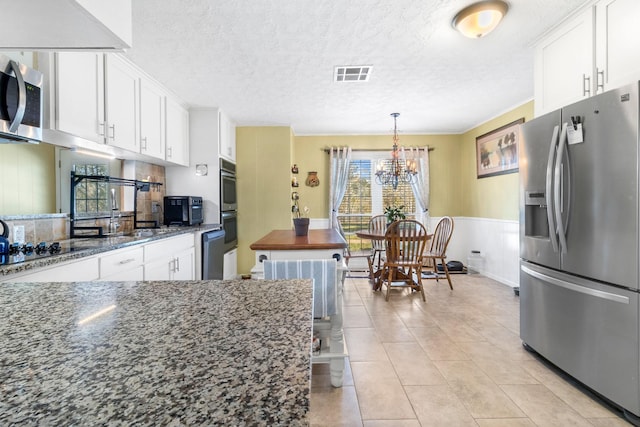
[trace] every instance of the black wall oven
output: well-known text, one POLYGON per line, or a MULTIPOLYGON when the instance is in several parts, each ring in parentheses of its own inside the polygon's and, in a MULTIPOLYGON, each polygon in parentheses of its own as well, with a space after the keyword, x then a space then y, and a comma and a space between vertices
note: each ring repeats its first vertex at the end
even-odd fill
POLYGON ((233 211, 221 212, 221 220, 222 228, 225 232, 224 243, 224 251, 225 253, 237 247, 237 212, 233 211))
POLYGON ((236 186, 236 165, 224 159, 220 159, 220 204, 222 212, 231 211, 237 211, 236 186))
POLYGON ((224 248, 225 253, 236 248, 238 243, 237 230, 237 210, 236 187, 236 165, 224 159, 220 159, 220 196, 221 218, 222 229, 225 231, 224 248))

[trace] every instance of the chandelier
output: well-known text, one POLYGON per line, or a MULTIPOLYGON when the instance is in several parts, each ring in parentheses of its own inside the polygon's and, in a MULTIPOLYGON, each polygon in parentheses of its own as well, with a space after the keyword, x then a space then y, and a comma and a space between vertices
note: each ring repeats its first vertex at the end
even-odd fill
POLYGON ((415 160, 407 160, 403 162, 399 159, 400 153, 398 149, 397 118, 401 113, 392 113, 391 115, 394 119, 394 124, 393 147, 391 153, 392 157, 390 162, 380 161, 378 162, 375 174, 376 176, 375 180, 378 185, 390 185, 395 190, 400 182, 407 183, 411 183, 414 177, 417 173, 417 164, 415 160), (384 163, 388 163, 386 171, 384 163))

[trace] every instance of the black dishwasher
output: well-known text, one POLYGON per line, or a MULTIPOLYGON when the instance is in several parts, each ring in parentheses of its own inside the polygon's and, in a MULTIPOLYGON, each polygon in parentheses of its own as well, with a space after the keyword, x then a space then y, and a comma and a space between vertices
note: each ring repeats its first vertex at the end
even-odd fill
POLYGON ((202 280, 223 280, 223 271, 224 243, 225 231, 223 230, 213 230, 202 233, 202 280))

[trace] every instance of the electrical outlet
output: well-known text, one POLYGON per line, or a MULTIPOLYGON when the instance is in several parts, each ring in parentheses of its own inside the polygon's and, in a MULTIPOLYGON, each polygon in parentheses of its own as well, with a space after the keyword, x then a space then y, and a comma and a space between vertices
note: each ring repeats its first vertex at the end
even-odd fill
POLYGON ((159 211, 159 202, 152 202, 151 207, 152 214, 153 213, 158 213, 159 211))
POLYGON ((13 232, 14 242, 22 244, 25 243, 25 229, 23 225, 19 225, 21 226, 14 226, 13 232))

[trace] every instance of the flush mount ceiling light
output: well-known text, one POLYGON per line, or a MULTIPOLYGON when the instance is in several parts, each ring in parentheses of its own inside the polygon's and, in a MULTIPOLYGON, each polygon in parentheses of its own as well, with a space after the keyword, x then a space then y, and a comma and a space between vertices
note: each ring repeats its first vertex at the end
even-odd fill
POLYGON ((336 66, 334 72, 334 81, 339 82, 364 82, 368 81, 371 73, 372 67, 370 66, 336 66))
POLYGON ((500 0, 494 0, 490 1, 483 1, 472 4, 466 7, 456 14, 451 24, 465 36, 471 38, 479 38, 486 35, 496 28, 508 10, 508 4, 500 0))

